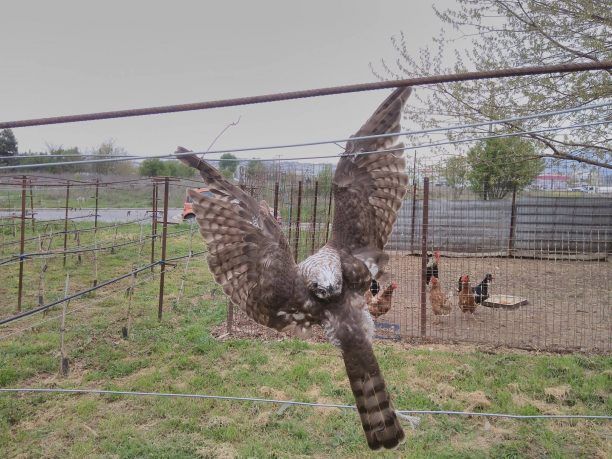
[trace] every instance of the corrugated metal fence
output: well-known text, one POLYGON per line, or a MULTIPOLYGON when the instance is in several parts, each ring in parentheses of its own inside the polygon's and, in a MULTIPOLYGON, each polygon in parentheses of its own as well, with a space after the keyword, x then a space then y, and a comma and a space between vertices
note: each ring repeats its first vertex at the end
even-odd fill
MULTIPOLYGON (((612 197, 516 197, 516 216, 513 243, 514 255, 527 255, 541 252, 562 254, 603 254, 612 252, 612 197)), ((487 254, 503 255, 509 252, 512 215, 512 199, 494 201, 429 199, 429 225, 428 238, 432 247, 442 248, 447 252, 482 255, 487 254)), ((423 199, 416 198, 414 217, 412 212, 413 202, 410 195, 401 208, 395 228, 388 246, 390 250, 420 251, 423 199)))

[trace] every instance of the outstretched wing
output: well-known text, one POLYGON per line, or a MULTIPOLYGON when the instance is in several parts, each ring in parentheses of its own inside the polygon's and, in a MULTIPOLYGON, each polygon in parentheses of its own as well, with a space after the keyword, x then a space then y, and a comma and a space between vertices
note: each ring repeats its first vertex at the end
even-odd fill
MULTIPOLYGON (((194 155, 178 157, 182 162, 199 170, 213 196, 205 196, 194 190, 188 190, 193 202, 193 208, 200 231, 208 246, 208 263, 216 281, 220 284, 233 303, 237 305, 259 323, 279 330, 296 325, 307 327, 318 318, 314 314, 306 285, 298 272, 287 242, 265 201, 257 203, 255 199, 224 178, 216 169, 194 155)), ((179 148, 178 152, 182 153, 188 150, 179 148)))
POLYGON ((366 308, 364 296, 356 292, 352 292, 346 297, 346 302, 331 310, 326 311, 323 326, 330 341, 341 349, 347 374, 367 441, 370 449, 394 448, 404 440, 405 434, 398 420, 376 358, 373 351, 370 338, 373 325, 366 308))
MULTIPOLYGON (((390 235, 407 188, 408 180, 403 157, 403 144, 397 144, 397 135, 370 139, 352 140, 347 143, 346 150, 339 162, 333 180, 333 187, 335 203, 335 213, 333 223, 333 240, 355 256, 376 258, 376 253, 381 254, 390 235)), ((355 135, 356 137, 395 133, 399 132, 402 108, 412 90, 408 87, 396 89, 378 108, 370 118, 355 135)))

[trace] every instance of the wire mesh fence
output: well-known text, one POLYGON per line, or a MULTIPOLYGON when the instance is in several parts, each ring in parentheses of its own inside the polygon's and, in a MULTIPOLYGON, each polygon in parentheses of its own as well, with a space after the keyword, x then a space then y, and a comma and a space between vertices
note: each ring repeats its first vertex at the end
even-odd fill
MULTIPOLYGON (((390 258, 389 269, 398 287, 393 293, 391 310, 376 319, 377 337, 400 339, 421 339, 444 342, 471 342, 531 349, 611 351, 612 345, 612 269, 609 259, 612 247, 612 178, 608 171, 592 167, 586 175, 557 162, 553 172, 544 172, 522 191, 513 188, 498 190, 495 199, 486 199, 464 183, 457 186, 448 186, 442 173, 430 167, 416 169, 387 247, 390 258), (438 281, 435 289, 442 290, 450 313, 437 316, 432 307, 431 282, 427 282, 427 274, 434 262, 434 251, 441 256, 436 263, 438 281), (467 291, 485 292, 477 296, 473 314, 461 306, 462 276, 468 276, 467 291)), ((239 177, 241 185, 258 198, 266 200, 280 217, 283 229, 296 260, 301 261, 326 243, 330 236, 334 209, 331 194, 332 165, 305 165, 301 168, 279 175, 280 164, 260 164, 260 174, 255 177, 245 172, 239 177)), ((246 336, 265 333, 235 307, 229 317, 246 336)))
MULTIPOLYGON (((411 182, 386 249, 390 256, 389 271, 398 288, 392 294, 391 309, 376 319, 377 337, 400 339, 421 339, 445 342, 472 342, 534 349, 611 351, 612 345, 611 329, 612 271, 608 255, 612 252, 612 194, 608 193, 612 178, 606 171, 593 167, 581 172, 558 163, 553 171, 545 171, 525 189, 500 189, 494 199, 484 199, 482 192, 472 190, 466 183, 449 185, 442 170, 415 165, 409 172, 411 182), (466 289, 480 292, 474 312, 462 312, 461 277, 468 276, 466 289), (443 292, 448 314, 436 314, 432 305, 432 288, 443 292), (435 263, 438 283, 433 288, 427 277, 435 263)), ((127 273, 135 255, 126 248, 137 247, 139 265, 160 261, 163 220, 163 180, 117 180, 105 182, 63 181, 34 177, 3 179, 2 187, 5 197, 0 223, 0 268, 13 271, 26 262, 37 266, 24 272, 22 299, 25 308, 44 304, 47 298, 62 297, 63 282, 45 283, 45 277, 55 269, 51 260, 67 258, 69 265, 88 264, 87 284, 94 285, 98 281, 97 267, 112 259, 115 264, 123 255, 127 273), (120 202, 127 193, 142 201, 142 208, 118 209, 103 207, 102 202, 120 202), (63 208, 44 207, 63 201, 63 208)), ((239 166, 233 177, 243 189, 259 200, 265 200, 281 226, 298 263, 323 246, 331 238, 334 209, 332 186, 333 164, 308 164, 285 161, 249 162, 239 166)), ((175 251, 171 239, 188 230, 193 238, 194 228, 171 228, 183 219, 187 188, 206 186, 196 179, 170 182, 168 193, 168 256, 189 256, 175 251)), ((227 330, 249 336, 273 333, 265 330, 228 302, 227 330)), ((189 252, 206 250, 198 237, 189 252)), ((2 310, 7 313, 16 303, 8 300, 2 310)), ((20 295, 14 291, 4 298, 20 295)))

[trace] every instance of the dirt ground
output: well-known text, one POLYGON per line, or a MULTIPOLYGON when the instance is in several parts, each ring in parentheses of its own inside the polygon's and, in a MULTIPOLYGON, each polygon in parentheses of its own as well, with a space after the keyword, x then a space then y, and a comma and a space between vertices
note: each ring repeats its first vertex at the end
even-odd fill
MULTIPOLYGON (((376 336, 380 339, 403 339, 421 338, 434 342, 469 342, 500 346, 559 351, 574 350, 608 352, 612 350, 612 263, 608 261, 565 261, 530 259, 490 258, 452 258, 443 256, 439 265, 441 283, 453 306, 450 316, 437 318, 432 314, 428 297, 427 303, 425 335, 421 336, 420 293, 419 289, 421 261, 419 257, 394 252, 391 256, 390 269, 399 285, 395 292, 391 311, 377 320, 376 336), (457 285, 460 274, 468 274, 474 285, 480 282, 486 273, 491 273, 494 277, 491 293, 518 296, 527 299, 528 303, 514 310, 478 306, 474 315, 462 313, 457 305, 457 285)), ((286 339, 287 335, 256 324, 237 310, 234 317, 232 337, 278 340, 286 339)), ((215 335, 223 339, 228 337, 225 323, 215 329, 215 335)), ((326 341, 321 330, 314 327, 312 341, 326 341)))
MULTIPOLYGON (((612 344, 612 263, 608 261, 568 261, 509 258, 460 258, 444 257, 443 253, 439 267, 441 284, 446 294, 452 295, 450 301, 453 306, 450 316, 440 318, 439 324, 433 315, 427 297, 427 307, 425 337, 441 341, 464 341, 506 346, 542 349, 611 351, 612 344), (474 315, 462 313, 458 307, 457 286, 460 275, 468 274, 473 285, 479 284, 487 272, 494 276, 491 294, 515 295, 526 299, 529 303, 514 310, 478 306, 474 315)), ((400 286, 395 293, 393 309, 379 321, 399 325, 402 336, 420 336, 420 300, 419 279, 421 268, 421 258, 396 252, 391 255, 390 269, 400 286)))

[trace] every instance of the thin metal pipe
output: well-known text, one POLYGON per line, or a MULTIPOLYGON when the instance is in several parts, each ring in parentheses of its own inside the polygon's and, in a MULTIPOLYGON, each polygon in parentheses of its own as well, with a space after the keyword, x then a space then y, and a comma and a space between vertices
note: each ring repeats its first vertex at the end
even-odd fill
POLYGON ((103 112, 13 121, 0 122, 0 129, 14 128, 67 123, 170 113, 235 106, 239 106, 288 100, 357 92, 413 86, 418 86, 453 82, 556 73, 567 73, 584 71, 605 70, 612 68, 612 60, 605 60, 596 62, 572 63, 516 68, 509 68, 483 71, 467 72, 445 75, 437 75, 396 80, 357 84, 280 93, 230 99, 192 103, 103 112))

